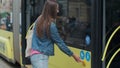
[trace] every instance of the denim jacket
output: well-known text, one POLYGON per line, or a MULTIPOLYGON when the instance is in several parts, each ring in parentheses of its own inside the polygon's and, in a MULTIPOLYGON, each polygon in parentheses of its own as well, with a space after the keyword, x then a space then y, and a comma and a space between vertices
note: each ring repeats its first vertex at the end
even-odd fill
POLYGON ((69 56, 72 56, 73 54, 73 52, 69 49, 61 38, 59 34, 55 23, 53 21, 50 26, 50 38, 47 38, 47 36, 45 34, 43 38, 39 38, 36 34, 36 26, 34 27, 34 31, 32 39, 32 49, 36 50, 44 54, 49 56, 53 56, 54 54, 54 44, 55 42, 61 51, 62 51, 69 56))

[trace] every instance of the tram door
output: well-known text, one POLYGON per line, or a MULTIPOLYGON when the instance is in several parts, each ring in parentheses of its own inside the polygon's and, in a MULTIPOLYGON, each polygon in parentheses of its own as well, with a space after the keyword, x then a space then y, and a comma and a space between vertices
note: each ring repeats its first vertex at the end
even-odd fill
POLYGON ((57 0, 59 4, 60 13, 59 11, 58 16, 56 24, 57 22, 57 27, 62 38, 71 50, 75 53, 80 56, 80 60, 81 59, 85 62, 86 66, 84 66, 80 63, 77 64, 72 58, 70 58, 64 54, 59 50, 57 46, 55 46, 55 56, 51 57, 50 56, 49 68, 101 68, 101 57, 100 59, 101 53, 102 48, 101 50, 102 45, 101 41, 101 20, 102 21, 100 17, 101 13, 102 12, 98 10, 102 9, 100 7, 101 3, 100 1, 88 0, 57 0), (99 19, 100 21, 98 21, 99 19))
MULTIPOLYGON (((101 15, 101 11, 99 11, 101 6, 101 1, 99 0, 57 0, 59 4, 59 8, 60 10, 57 17, 57 27, 62 38, 71 50, 75 53, 80 56, 80 60, 81 59, 85 62, 86 66, 83 66, 82 63, 76 63, 73 58, 70 58, 66 55, 61 52, 55 44, 55 56, 51 57, 50 58, 49 64, 49 68, 101 68, 101 58, 100 58, 102 50, 101 47, 102 47, 101 40, 101 20, 102 22, 101 17, 98 16, 101 15)), ((27 64, 30 62, 26 60, 25 56, 25 52, 26 44, 25 35, 26 31, 30 24, 34 22, 35 19, 40 13, 44 4, 45 0, 22 0, 23 7, 22 8, 22 52, 23 64, 27 64), (40 10, 40 11, 38 10, 39 8, 40 10)))
POLYGON ((25 56, 26 42, 25 37, 28 29, 33 22, 34 24, 34 22, 36 19, 41 13, 45 0, 22 0, 22 9, 21 7, 22 11, 22 61, 23 65, 30 64, 31 64, 30 61, 30 59, 25 57, 25 56))

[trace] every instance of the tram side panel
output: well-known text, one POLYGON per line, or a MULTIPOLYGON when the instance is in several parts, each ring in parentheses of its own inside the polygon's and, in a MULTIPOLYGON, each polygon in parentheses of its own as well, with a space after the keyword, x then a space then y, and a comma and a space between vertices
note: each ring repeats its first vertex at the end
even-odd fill
POLYGON ((81 54, 82 58, 81 56, 82 61, 86 62, 85 63, 85 67, 82 63, 76 63, 74 59, 73 58, 68 56, 61 52, 57 46, 55 44, 55 56, 49 58, 49 68, 80 68, 78 67, 83 68, 91 68, 91 61, 90 56, 91 58, 91 52, 80 49, 74 48, 72 47, 68 47, 73 51, 75 51, 73 52, 80 56, 81 54), (87 52, 89 54, 89 58, 87 54, 87 52), (85 56, 85 54, 86 54, 86 55, 85 56))
POLYGON ((15 61, 14 57, 13 42, 13 35, 12 28, 13 30, 12 25, 12 16, 11 18, 12 14, 11 15, 12 11, 12 0, 2 0, 0 3, 0 7, 1 5, 0 9, 1 13, 0 11, 0 52, 1 56, 8 60, 9 61, 14 63, 15 61))
POLYGON ((13 33, 11 32, 5 31, 0 29, 0 52, 1 56, 5 58, 6 59, 11 62, 15 62, 14 56, 13 45, 13 33))

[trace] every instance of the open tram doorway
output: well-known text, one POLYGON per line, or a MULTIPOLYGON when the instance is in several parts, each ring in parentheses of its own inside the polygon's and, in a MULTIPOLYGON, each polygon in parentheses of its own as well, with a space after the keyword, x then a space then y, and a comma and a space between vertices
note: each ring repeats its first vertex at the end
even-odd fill
POLYGON ((26 41, 25 37, 28 29, 33 22, 34 24, 34 22, 36 19, 41 13, 44 3, 46 0, 22 0, 22 4, 21 2, 22 6, 21 5, 22 9, 21 7, 22 15, 22 28, 21 26, 22 30, 22 61, 23 65, 30 65, 31 63, 30 64, 30 59, 25 57, 26 42, 26 41))
MULTIPOLYGON (((109 39, 110 39, 112 33, 119 27, 120 27, 120 6, 119 8, 120 4, 120 0, 106 0, 105 3, 105 32, 106 38, 105 36, 106 40, 105 43, 107 44, 109 39)), ((110 60, 113 55, 120 47, 120 39, 119 41, 120 35, 120 29, 118 29, 116 33, 114 35, 110 43, 107 51, 106 56, 105 66, 107 66, 110 61, 110 60)), ((109 67, 112 68, 120 68, 120 64, 119 66, 120 62, 120 57, 119 59, 120 55, 120 52, 118 52, 118 53, 114 58, 111 63, 109 67)))

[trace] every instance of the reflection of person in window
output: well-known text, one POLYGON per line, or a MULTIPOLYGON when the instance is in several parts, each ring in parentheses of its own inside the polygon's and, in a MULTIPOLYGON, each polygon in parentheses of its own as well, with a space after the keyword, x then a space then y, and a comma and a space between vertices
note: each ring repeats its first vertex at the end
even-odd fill
POLYGON ((0 29, 6 30, 5 19, 6 18, 1 18, 0 29))
POLYGON ((10 22, 10 15, 8 14, 6 18, 6 26, 8 31, 11 31, 12 27, 11 23, 10 22))
POLYGON ((69 22, 68 27, 70 34, 70 36, 72 36, 72 32, 73 32, 76 26, 75 24, 76 22, 76 18, 74 17, 70 18, 69 17, 69 22))
POLYGON ((64 27, 64 20, 63 22, 62 17, 57 23, 57 27, 59 31, 60 35, 64 41, 66 38, 66 33, 64 27))
POLYGON ((6 30, 6 25, 4 24, 0 24, 0 29, 6 30))

